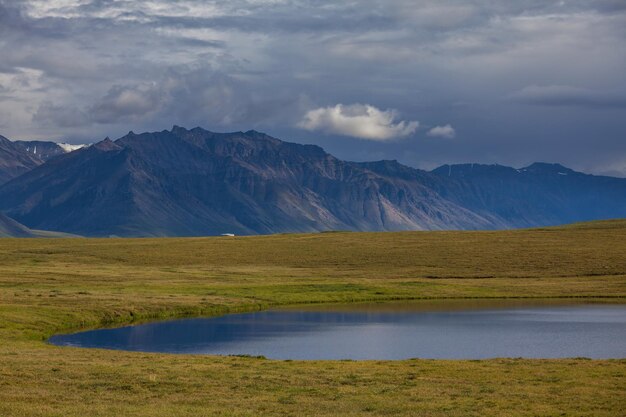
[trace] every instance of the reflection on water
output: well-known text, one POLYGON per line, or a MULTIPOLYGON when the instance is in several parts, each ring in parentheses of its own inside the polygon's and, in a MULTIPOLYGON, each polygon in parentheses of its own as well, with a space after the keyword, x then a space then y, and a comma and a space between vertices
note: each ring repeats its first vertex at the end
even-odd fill
POLYGON ((104 329, 51 337, 50 342, 60 345, 157 352, 234 355, 260 355, 277 359, 392 359, 425 358, 474 359, 500 357, 554 358, 563 357, 626 358, 626 305, 586 304, 573 302, 483 301, 424 302, 295 307, 284 309, 207 318, 166 321, 113 329, 104 329))

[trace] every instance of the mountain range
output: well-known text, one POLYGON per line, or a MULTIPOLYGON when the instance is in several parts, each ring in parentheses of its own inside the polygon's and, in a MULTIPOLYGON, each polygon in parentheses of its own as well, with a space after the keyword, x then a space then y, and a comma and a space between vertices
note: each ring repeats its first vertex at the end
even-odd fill
POLYGON ((0 185, 12 179, 57 156, 85 147, 87 145, 73 145, 48 141, 11 141, 4 136, 0 136, 0 185))
POLYGON ((14 144, 43 162, 55 157, 81 148, 88 145, 74 145, 63 143, 59 143, 48 141, 15 141, 14 144))
POLYGON ((16 143, 12 142, 3 136, 0 136, 0 184, 7 182, 9 180, 29 171, 42 163, 41 159, 24 150, 23 148, 16 143))
POLYGON ((31 229, 51 230, 89 236, 197 236, 227 233, 248 234, 337 230, 381 231, 402 230, 491 229, 544 226, 587 220, 626 217, 626 179, 583 174, 556 164, 536 163, 522 169, 480 164, 446 165, 429 172, 409 167, 393 161, 359 163, 339 160, 317 146, 285 142, 256 131, 225 133, 215 133, 199 128, 189 130, 176 126, 171 130, 139 134, 131 133, 114 141, 106 139, 91 146, 67 152, 42 143, 37 144, 38 154, 32 154, 33 143, 0 141, 0 211, 31 229))

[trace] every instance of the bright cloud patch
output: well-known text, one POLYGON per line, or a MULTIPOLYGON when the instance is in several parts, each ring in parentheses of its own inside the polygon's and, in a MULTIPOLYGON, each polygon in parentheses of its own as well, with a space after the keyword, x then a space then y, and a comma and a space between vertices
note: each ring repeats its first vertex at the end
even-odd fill
POLYGON ((414 121, 397 121, 398 115, 397 111, 392 109, 382 111, 374 106, 358 104, 348 105, 338 104, 334 106, 320 108, 308 111, 298 126, 304 129, 312 131, 319 131, 370 140, 382 141, 409 136, 417 130, 420 122, 414 121))
POLYGON ((456 132, 454 128, 449 124, 448 125, 442 126, 437 126, 433 128, 428 131, 427 135, 433 137, 449 138, 453 138, 456 136, 456 132))

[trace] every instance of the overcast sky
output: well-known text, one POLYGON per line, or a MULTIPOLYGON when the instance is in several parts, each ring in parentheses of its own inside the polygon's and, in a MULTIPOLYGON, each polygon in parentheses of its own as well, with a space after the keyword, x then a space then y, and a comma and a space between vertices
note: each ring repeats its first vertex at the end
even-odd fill
POLYGON ((285 140, 317 144, 344 160, 396 159, 408 165, 429 169, 444 163, 472 162, 497 163, 519 167, 534 161, 559 162, 581 171, 626 176, 626 0, 515 0, 367 0, 345 1, 307 0, 148 0, 0 0, 0 134, 13 139, 46 139, 76 143, 97 141, 106 136, 117 138, 131 130, 137 132, 169 129, 173 124, 219 131, 260 130, 285 140))

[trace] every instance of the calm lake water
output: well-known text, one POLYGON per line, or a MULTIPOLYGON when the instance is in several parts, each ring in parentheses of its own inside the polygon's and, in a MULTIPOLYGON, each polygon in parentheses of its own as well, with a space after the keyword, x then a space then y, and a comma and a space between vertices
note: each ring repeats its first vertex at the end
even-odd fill
POLYGON ((475 359, 500 357, 550 358, 573 357, 606 358, 626 358, 626 306, 605 304, 572 304, 501 302, 436 302, 312 307, 304 307, 204 318, 165 321, 111 329, 103 329, 51 337, 50 342, 57 345, 153 352, 230 355, 260 355, 276 359, 382 359, 433 358, 462 359, 475 359))

